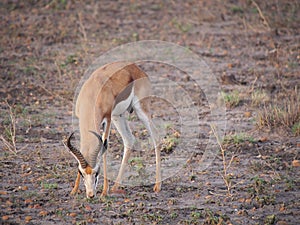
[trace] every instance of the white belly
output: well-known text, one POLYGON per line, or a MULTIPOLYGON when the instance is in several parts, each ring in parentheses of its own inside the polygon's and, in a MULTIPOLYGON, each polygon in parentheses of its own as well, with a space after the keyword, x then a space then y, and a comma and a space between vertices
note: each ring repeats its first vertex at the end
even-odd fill
POLYGON ((134 88, 132 88, 131 92, 127 99, 124 100, 118 103, 114 108, 112 112, 112 116, 118 116, 124 113, 129 107, 132 102, 132 101, 134 94, 134 88))

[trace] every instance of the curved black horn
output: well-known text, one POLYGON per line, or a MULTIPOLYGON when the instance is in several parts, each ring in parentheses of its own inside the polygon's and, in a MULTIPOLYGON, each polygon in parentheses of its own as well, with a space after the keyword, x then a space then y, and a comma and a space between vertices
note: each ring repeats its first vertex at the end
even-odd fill
POLYGON ((97 147, 93 152, 92 157, 92 167, 95 167, 97 159, 98 159, 99 152, 103 149, 103 141, 100 135, 93 131, 88 131, 92 133, 98 138, 99 142, 98 146, 97 147))
POLYGON ((74 134, 74 131, 69 137, 67 140, 67 146, 71 152, 78 161, 80 164, 82 168, 86 168, 88 165, 87 161, 85 159, 79 150, 73 146, 72 147, 71 140, 74 134))

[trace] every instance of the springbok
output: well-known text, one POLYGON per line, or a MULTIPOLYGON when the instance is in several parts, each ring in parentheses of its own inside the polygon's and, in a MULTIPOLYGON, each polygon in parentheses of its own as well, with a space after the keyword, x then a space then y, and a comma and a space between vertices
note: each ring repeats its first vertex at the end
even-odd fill
POLYGON ((93 198, 96 194, 96 188, 99 176, 101 155, 103 159, 103 175, 104 179, 102 196, 107 196, 109 188, 107 173, 107 164, 106 153, 112 120, 122 138, 124 146, 123 156, 119 172, 111 192, 117 192, 123 176, 135 139, 131 132, 127 121, 124 114, 127 111, 131 113, 135 111, 138 117, 144 124, 153 142, 156 156, 156 173, 155 184, 153 190, 158 193, 161 188, 161 180, 160 151, 158 147, 158 136, 150 116, 148 98, 150 94, 151 86, 148 76, 134 63, 126 62, 114 62, 116 63, 106 64, 98 69, 86 80, 81 89, 77 99, 75 113, 79 120, 80 136, 80 151, 70 143, 74 133, 70 135, 67 141, 67 146, 72 154, 78 162, 78 171, 75 184, 71 194, 77 193, 80 181, 82 175, 85 185, 87 198, 93 198), (99 134, 102 129, 103 131, 102 139, 99 134))

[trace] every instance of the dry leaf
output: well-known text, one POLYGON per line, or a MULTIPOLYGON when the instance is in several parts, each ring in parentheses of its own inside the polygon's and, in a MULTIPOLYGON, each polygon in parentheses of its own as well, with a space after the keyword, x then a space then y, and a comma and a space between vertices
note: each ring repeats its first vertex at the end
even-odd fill
POLYGON ((93 209, 89 206, 91 205, 86 205, 85 208, 86 210, 91 211, 93 209))
POLYGON ((252 200, 251 199, 251 198, 247 199, 244 201, 249 204, 250 204, 252 200))
POLYGON ((124 199, 124 202, 127 203, 131 201, 128 197, 127 199, 124 199))
POLYGON ((41 208, 40 204, 36 204, 32 207, 36 209, 41 208))
POLYGON ((180 133, 177 131, 175 131, 173 135, 175 136, 173 137, 179 138, 180 137, 180 133))
POLYGON ((126 193, 126 191, 121 189, 117 189, 119 190, 113 190, 112 193, 118 195, 125 195, 126 193))
POLYGON ((213 197, 209 195, 208 195, 204 197, 206 198, 204 199, 211 199, 213 197))
POLYGON ((244 210, 240 210, 236 213, 239 215, 244 215, 245 214, 244 210))
POLYGON ((46 211, 42 211, 38 214, 41 216, 45 216, 48 215, 48 212, 46 211))
POLYGON ((0 195, 6 195, 8 193, 5 191, 0 191, 0 195))
POLYGON ((24 190, 28 190, 28 187, 26 186, 22 186, 21 190, 26 191, 24 190))
POLYGON ((196 195, 195 193, 195 198, 200 198, 201 196, 201 195, 197 193, 196 195))
POLYGON ((26 204, 32 203, 33 202, 32 199, 27 199, 23 202, 26 204))
POLYGON ((300 161, 298 160, 293 160, 292 162, 292 166, 295 167, 299 167, 300 165, 300 161))
POLYGON ((275 224, 278 225, 288 225, 288 223, 284 221, 279 221, 275 224))
POLYGON ((241 198, 237 200, 239 201, 237 202, 241 202, 241 203, 245 202, 245 198, 241 198))
POLYGON ((2 220, 4 221, 9 219, 9 216, 8 215, 4 215, 3 217, 2 215, 2 220))
POLYGON ((284 204, 282 204, 279 210, 281 212, 282 212, 286 209, 285 208, 284 204))
POLYGON ((244 116, 248 118, 251 117, 252 113, 248 111, 244 113, 244 116))
POLYGON ((70 213, 69 216, 74 217, 78 216, 77 215, 76 213, 70 213))
POLYGON ((93 218, 88 218, 87 221, 89 223, 95 223, 95 219, 93 218))
POLYGON ((26 222, 30 222, 32 219, 32 217, 30 216, 26 216, 25 219, 26 222))
POLYGON ((14 204, 10 201, 8 199, 6 202, 6 205, 10 206, 14 204))
POLYGON ((260 142, 264 142, 268 140, 268 139, 265 135, 263 138, 262 136, 259 140, 260 142))
POLYGON ((210 186, 212 184, 210 182, 206 182, 205 185, 206 186, 210 186))

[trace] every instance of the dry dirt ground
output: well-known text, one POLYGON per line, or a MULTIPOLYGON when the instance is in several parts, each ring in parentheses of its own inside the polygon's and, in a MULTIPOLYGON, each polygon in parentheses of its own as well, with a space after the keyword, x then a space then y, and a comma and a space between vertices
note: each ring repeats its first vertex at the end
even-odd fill
MULTIPOLYGON (((66 0, 24 1, 2 0, 0 4, 1 21, 0 72, 0 159, 0 218, 1 224, 276 224, 298 224, 300 220, 299 185, 300 172, 299 168, 300 128, 299 116, 300 52, 300 4, 298 0, 260 1, 244 0, 218 1, 76 1, 66 0), (225 136, 219 139, 219 150, 211 165, 205 169, 198 170, 209 135, 214 134, 210 126, 204 126, 199 135, 189 137, 189 132, 183 132, 171 122, 180 119, 169 104, 160 103, 166 107, 153 107, 157 116, 167 117, 164 129, 170 130, 166 133, 163 155, 171 160, 175 152, 188 155, 181 168, 163 182, 161 193, 153 193, 151 185, 137 186, 123 185, 126 195, 100 198, 102 184, 100 180, 97 198, 89 201, 85 199, 84 186, 80 186, 81 193, 75 196, 69 195, 76 176, 77 166, 75 159, 66 151, 63 142, 72 131, 72 107, 75 90, 86 69, 102 53, 123 44, 143 40, 160 40, 178 44, 189 49, 205 61, 217 79, 227 106, 227 124, 225 136), (197 140, 192 147, 186 143, 197 140)), ((190 82, 190 77, 175 69, 154 62, 140 66, 147 72, 155 71, 177 82, 190 82)), ((202 88, 200 83, 198 87, 183 86, 200 110, 199 122, 207 121, 207 103, 203 94, 199 94, 202 88)), ((120 156, 122 146, 119 136, 112 131, 109 152, 120 156)), ((132 169, 143 175, 145 166, 138 155, 129 162, 132 169)), ((147 135, 141 127, 134 134, 142 139, 147 135)))

